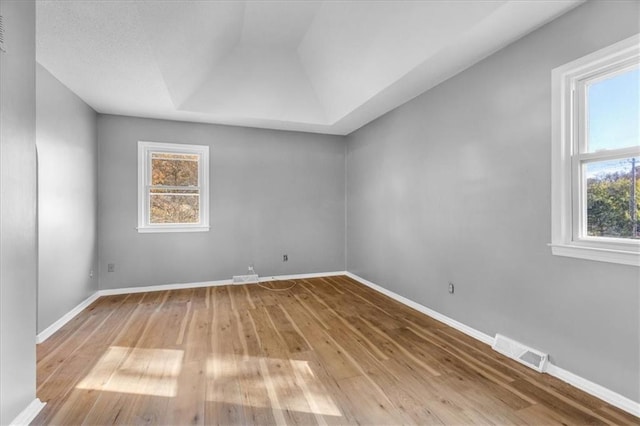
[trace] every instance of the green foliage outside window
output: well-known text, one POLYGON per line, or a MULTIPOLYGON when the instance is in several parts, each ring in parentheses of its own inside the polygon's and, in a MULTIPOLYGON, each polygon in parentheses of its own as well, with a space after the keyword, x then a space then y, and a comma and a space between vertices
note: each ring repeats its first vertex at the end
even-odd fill
POLYGON ((587 179, 587 232, 589 236, 623 238, 640 238, 640 203, 638 203, 638 195, 640 191, 640 166, 636 166, 635 183, 635 202, 631 199, 633 174, 630 168, 625 172, 619 171, 601 174, 587 179), (635 208, 635 215, 633 215, 633 208, 635 208))

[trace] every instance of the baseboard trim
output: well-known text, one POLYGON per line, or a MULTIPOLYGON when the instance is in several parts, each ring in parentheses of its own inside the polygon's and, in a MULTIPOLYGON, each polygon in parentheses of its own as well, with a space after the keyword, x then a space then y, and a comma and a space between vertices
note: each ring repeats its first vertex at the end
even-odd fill
POLYGON ((41 332, 36 335, 36 343, 38 344, 43 342, 62 327, 76 316, 83 310, 90 305, 101 296, 98 291, 83 301, 71 310, 41 332))
POLYGON ((590 381, 584 378, 553 364, 549 363, 545 372, 567 383, 608 403, 635 416, 640 417, 640 403, 634 401, 598 384, 590 381))
POLYGON ((346 275, 348 273, 345 271, 333 271, 335 272, 315 273, 298 274, 290 275, 271 276, 265 277, 260 277, 258 281, 262 282, 270 281, 287 280, 304 279, 325 277, 346 275))
MULTIPOLYGON (((347 271, 335 271, 333 272, 286 275, 264 277, 260 277, 260 282, 278 280, 303 279, 345 275, 391 298, 452 327, 488 345, 493 345, 494 338, 480 331, 380 286, 357 275, 347 271)), ((101 296, 128 294, 144 292, 160 291, 229 285, 233 285, 233 281, 229 279, 215 281, 171 284, 152 286, 99 290, 40 333, 36 337, 36 343, 42 343, 78 314, 101 296)), ((549 362, 546 373, 551 375, 612 405, 640 418, 640 404, 626 397, 549 362)), ((35 417, 45 404, 36 399, 17 417, 12 424, 27 424, 35 417), (29 413, 33 413, 33 417, 25 421, 29 413)))
MULTIPOLYGON (((549 362, 547 365, 546 373, 551 375, 577 388, 635 416, 640 417, 640 403, 632 400, 611 390, 557 366, 549 362)), ((400 295, 350 272, 346 272, 345 275, 387 296, 452 327, 488 345, 492 345, 494 338, 486 334, 400 295)))
MULTIPOLYGON (((98 291, 99 296, 130 294, 144 292, 162 291, 171 290, 230 285, 238 285, 251 284, 252 282, 234 284, 232 279, 214 281, 183 283, 149 286, 133 287, 129 287, 114 289, 106 289, 98 291)), ((335 272, 313 273, 259 277, 259 282, 296 279, 302 279, 331 276, 345 275, 347 271, 333 271, 335 272)))
POLYGON ((220 280, 203 282, 181 283, 147 286, 133 287, 129 287, 113 289, 104 289, 97 292, 100 296, 106 296, 138 293, 173 290, 206 287, 211 287, 227 285, 233 285, 233 279, 228 279, 226 280, 220 280))
MULTIPOLYGON (((43 342, 66 324, 83 310, 100 297, 105 296, 131 294, 145 292, 163 291, 204 287, 210 287, 228 285, 234 285, 232 278, 225 280, 220 280, 203 282, 181 283, 150 286, 132 287, 99 290, 74 308, 40 333, 36 335, 36 343, 38 344, 43 342)), ((314 273, 259 277, 260 282, 279 280, 304 279, 331 276, 346 275, 346 271, 333 271, 335 272, 314 273)))
POLYGON ((492 345, 494 338, 473 328, 468 326, 442 314, 427 307, 395 293, 352 273, 348 272, 344 274, 353 279, 410 307, 429 316, 454 328, 468 335, 489 345, 492 345))
POLYGON ((25 426, 30 424, 40 412, 46 404, 40 401, 40 399, 36 398, 10 423, 10 426, 25 426))

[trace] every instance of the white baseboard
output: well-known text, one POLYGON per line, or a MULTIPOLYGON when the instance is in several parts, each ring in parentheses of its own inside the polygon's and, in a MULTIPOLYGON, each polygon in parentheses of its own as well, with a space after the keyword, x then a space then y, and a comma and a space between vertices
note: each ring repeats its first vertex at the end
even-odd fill
MULTIPOLYGON (((551 375, 622 410, 636 416, 640 417, 640 403, 632 400, 609 389, 559 367, 551 363, 547 363, 546 373, 551 375)), ((347 276, 373 289, 390 297, 395 300, 421 312, 462 332, 476 339, 489 345, 492 345, 494 338, 486 334, 435 311, 373 283, 350 272, 345 272, 347 276)))
POLYGON ((10 423, 10 426, 25 426, 30 424, 35 418, 46 404, 40 401, 40 399, 36 398, 10 423))
MULTIPOLYGON (((43 342, 67 323, 93 302, 102 296, 129 294, 145 292, 161 291, 181 289, 230 285, 234 284, 232 279, 225 280, 159 285, 151 286, 129 287, 114 289, 107 289, 99 290, 48 327, 36 336, 36 343, 38 344, 43 342)), ((260 277, 260 282, 279 280, 304 279, 331 276, 346 275, 346 271, 336 271, 332 272, 285 275, 266 277, 260 277)))
POLYGON ((420 304, 384 288, 367 280, 349 272, 345 274, 351 278, 408 306, 431 317, 452 327, 468 335, 489 345, 492 345, 494 338, 473 328, 468 326, 442 314, 420 304))
POLYGON ((600 385, 568 371, 553 364, 549 363, 545 372, 573 386, 633 415, 640 417, 640 403, 636 402, 600 385))
MULTIPOLYGON (((335 272, 301 274, 260 277, 260 282, 276 280, 301 279, 345 275, 367 286, 462 332, 488 345, 493 345, 494 338, 480 331, 466 325, 429 308, 384 288, 376 284, 347 271, 333 271, 335 272)), ((163 285, 100 290, 88 298, 36 336, 36 342, 40 343, 44 341, 88 306, 101 296, 181 289, 228 285, 233 285, 232 279, 204 282, 200 282, 163 285)), ((640 404, 611 390, 549 363, 545 372, 561 380, 633 415, 640 417, 640 404)), ((44 406, 39 400, 34 400, 31 405, 37 406, 36 401, 44 406)), ((35 413, 34 418, 42 407, 40 406, 35 413)), ((18 420, 27 410, 15 419, 18 420)))
POLYGON ((106 296, 138 293, 173 290, 216 286, 229 285, 233 284, 233 279, 228 279, 226 280, 220 280, 203 282, 181 283, 160 285, 133 287, 129 287, 114 289, 104 289, 97 292, 98 296, 106 296))
MULTIPOLYGON (((250 283, 234 283, 232 279, 212 281, 185 283, 135 287, 128 287, 116 289, 108 289, 100 290, 96 293, 100 296, 128 294, 147 292, 160 291, 206 287, 229 285, 235 285, 252 284, 250 283)), ((279 280, 302 279, 331 276, 345 275, 347 271, 336 271, 332 272, 316 273, 301 274, 259 277, 259 282, 279 280)))
POLYGON ((36 335, 36 343, 42 343, 53 334, 63 326, 71 320, 83 310, 100 297, 99 291, 90 296, 56 321, 41 332, 36 335))
POLYGON ((325 277, 334 276, 346 275, 348 273, 345 271, 333 271, 335 272, 313 273, 301 274, 287 275, 260 277, 258 281, 262 282, 268 281, 287 280, 304 279, 325 277))

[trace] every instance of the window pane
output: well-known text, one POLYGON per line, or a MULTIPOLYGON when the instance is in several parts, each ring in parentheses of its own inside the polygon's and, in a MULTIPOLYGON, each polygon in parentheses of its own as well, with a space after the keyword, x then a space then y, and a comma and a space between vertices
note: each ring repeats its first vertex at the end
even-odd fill
POLYGON ((152 153, 151 159, 152 179, 151 185, 176 186, 198 186, 198 165, 199 155, 159 153, 152 153))
POLYGON ((150 223, 199 223, 199 194, 195 193, 181 194, 162 194, 152 193, 150 196, 150 223))
POLYGON ((606 149, 615 149, 640 145, 640 91, 639 87, 640 69, 638 67, 604 80, 588 85, 588 153, 606 149))
POLYGON ((640 174, 640 157, 590 163, 585 164, 587 183, 587 236, 626 238, 639 238, 639 220, 640 214, 638 203, 640 188, 639 182, 640 174))

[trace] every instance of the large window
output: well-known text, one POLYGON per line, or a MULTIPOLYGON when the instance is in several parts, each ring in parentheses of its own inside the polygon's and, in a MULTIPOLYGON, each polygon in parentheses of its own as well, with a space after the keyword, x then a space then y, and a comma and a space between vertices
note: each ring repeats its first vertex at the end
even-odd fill
POLYGON ((208 146, 173 144, 149 142, 138 142, 138 232, 188 232, 209 230, 208 195, 208 185, 209 153, 208 146))
POLYGON ((552 74, 553 107, 552 210, 552 252, 559 255, 634 265, 640 265, 640 152, 640 37, 636 36, 555 69, 552 74))

